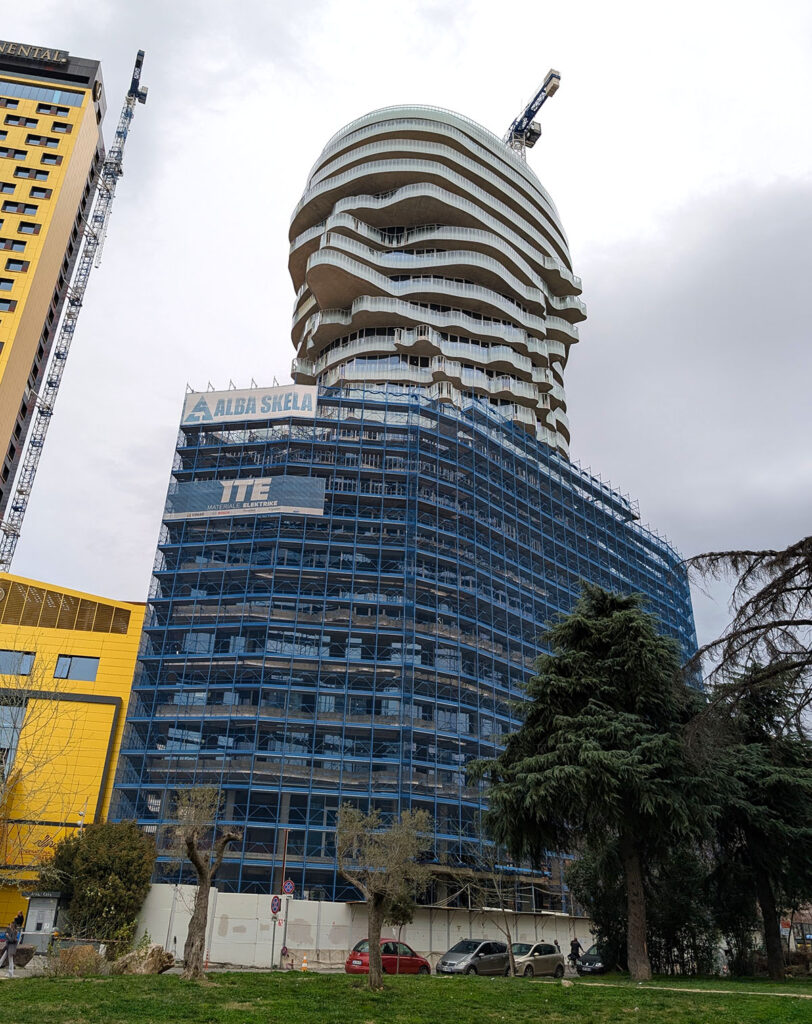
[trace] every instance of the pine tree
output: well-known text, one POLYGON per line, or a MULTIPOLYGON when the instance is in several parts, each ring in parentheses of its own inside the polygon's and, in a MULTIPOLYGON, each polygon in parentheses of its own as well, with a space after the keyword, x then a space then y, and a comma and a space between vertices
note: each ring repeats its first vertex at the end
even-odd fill
POLYGON ((523 726, 508 738, 505 751, 498 759, 473 765, 472 777, 490 779, 488 829, 497 841, 505 843, 515 858, 541 862, 547 850, 577 851, 594 836, 612 837, 618 846, 625 885, 627 913, 627 949, 630 974, 638 981, 652 976, 646 944, 646 901, 643 882, 645 854, 667 838, 692 835, 705 816, 708 800, 702 781, 693 771, 685 755, 682 726, 696 700, 681 680, 677 642, 658 633, 656 619, 642 610, 640 596, 619 596, 587 583, 572 613, 552 627, 545 638, 552 653, 538 658, 535 677, 528 684, 523 726))

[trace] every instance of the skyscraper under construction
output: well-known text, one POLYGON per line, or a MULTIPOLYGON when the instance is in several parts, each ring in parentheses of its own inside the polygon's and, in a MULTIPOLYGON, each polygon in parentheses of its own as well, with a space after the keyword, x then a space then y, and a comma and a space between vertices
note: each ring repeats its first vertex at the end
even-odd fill
MULTIPOLYGON (((335 817, 343 802, 377 807, 388 821, 407 808, 426 808, 435 824, 435 855, 446 864, 471 864, 483 846, 478 823, 485 795, 465 777, 470 760, 495 755, 518 720, 516 708, 552 617, 571 610, 584 579, 618 591, 643 593, 664 630, 689 653, 696 645, 688 584, 676 551, 638 522, 637 505, 570 461, 564 368, 585 312, 560 219, 550 198, 517 149, 465 117, 432 107, 402 106, 372 112, 337 133, 317 160, 292 219, 290 268, 295 290, 293 386, 187 395, 159 543, 142 647, 119 769, 115 815, 135 818, 159 836, 179 790, 200 785, 217 787, 223 796, 220 820, 242 830, 218 874, 218 887, 243 892, 281 891, 283 871, 296 891, 340 900, 356 897, 337 870, 334 841, 335 817)), ((515 909, 568 909, 568 893, 555 863, 527 875, 515 909)))

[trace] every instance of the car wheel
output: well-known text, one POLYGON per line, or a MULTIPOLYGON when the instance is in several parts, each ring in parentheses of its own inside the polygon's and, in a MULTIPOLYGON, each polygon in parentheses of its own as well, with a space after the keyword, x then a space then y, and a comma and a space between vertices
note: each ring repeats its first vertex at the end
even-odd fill
POLYGON ((466 968, 465 973, 467 975, 477 975, 478 972, 476 966, 472 965, 466 968))
POLYGON ((555 969, 554 973, 554 977, 558 979, 563 978, 565 972, 563 964, 558 964, 555 969))
POLYGON ((534 969, 532 965, 528 964, 525 968, 523 973, 525 977, 530 977, 531 979, 534 975, 534 969))
POLYGON ((425 965, 421 965, 418 970, 418 975, 426 975, 430 974, 430 968, 425 965))

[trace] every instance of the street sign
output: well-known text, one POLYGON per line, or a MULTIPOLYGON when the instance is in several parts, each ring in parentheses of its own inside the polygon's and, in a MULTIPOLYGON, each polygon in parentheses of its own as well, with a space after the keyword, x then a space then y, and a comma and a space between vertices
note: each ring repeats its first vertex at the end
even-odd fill
POLYGON ((271 900, 271 911, 272 915, 276 916, 280 912, 281 906, 281 901, 280 896, 274 895, 271 900))
POLYGON ((283 893, 287 895, 292 895, 295 890, 294 882, 290 879, 286 879, 283 884, 283 893))

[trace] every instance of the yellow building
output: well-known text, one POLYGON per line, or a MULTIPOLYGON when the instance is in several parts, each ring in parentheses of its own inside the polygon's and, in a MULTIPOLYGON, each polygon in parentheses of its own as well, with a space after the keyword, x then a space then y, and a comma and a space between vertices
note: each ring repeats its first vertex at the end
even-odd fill
POLYGON ((103 157, 102 123, 105 102, 99 62, 72 57, 65 51, 0 40, 0 522, 13 489, 13 481, 31 418, 33 403, 56 335, 59 319, 84 228, 83 218, 93 195, 95 182, 103 157))
POLYGON ((0 572, 0 923, 8 920, 23 906, 19 886, 36 877, 38 864, 57 841, 89 823, 106 819, 145 611, 143 604, 114 602, 0 572))

